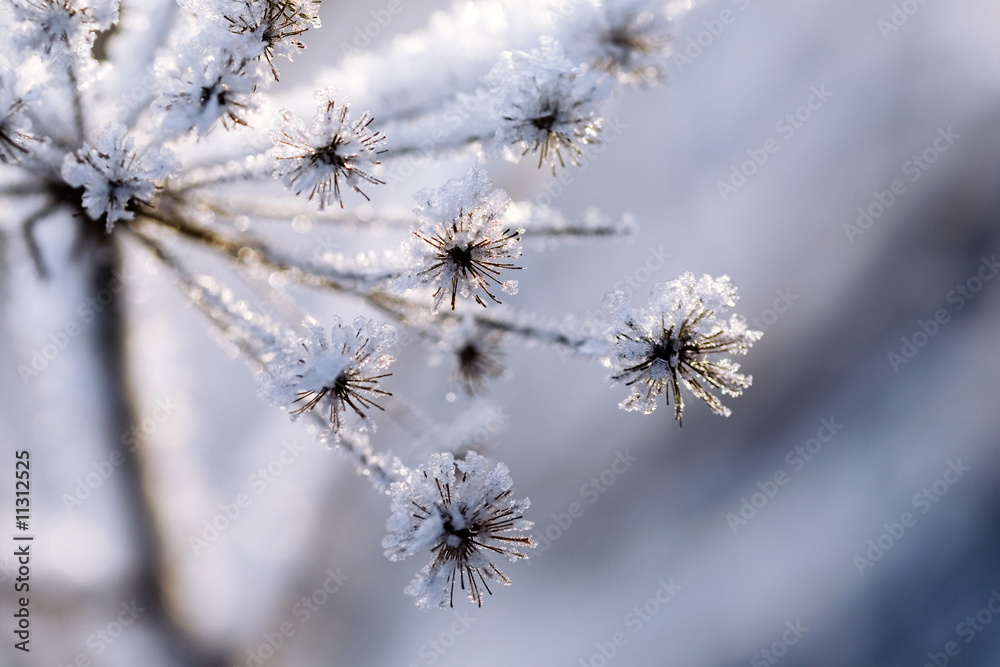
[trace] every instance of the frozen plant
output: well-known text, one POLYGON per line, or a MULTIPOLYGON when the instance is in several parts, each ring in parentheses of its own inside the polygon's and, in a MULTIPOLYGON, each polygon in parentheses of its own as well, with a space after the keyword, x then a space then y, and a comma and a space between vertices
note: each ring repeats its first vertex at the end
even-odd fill
POLYGON ((680 389, 682 385, 707 404, 717 414, 729 417, 730 411, 706 386, 716 388, 731 396, 738 396, 752 383, 752 378, 739 373, 739 365, 722 354, 744 354, 763 333, 748 329, 744 318, 734 314, 727 320, 723 316, 737 302, 737 293, 728 276, 716 278, 706 275, 697 281, 692 273, 686 273, 676 280, 654 285, 649 305, 645 308, 633 308, 622 291, 609 294, 604 302, 612 323, 609 333, 613 338, 611 382, 623 382, 632 392, 621 404, 622 409, 648 414, 655 410, 658 397, 664 393, 668 404, 673 398, 675 419, 681 421, 684 404, 680 389))
POLYGON ((131 219, 133 210, 140 205, 149 205, 158 181, 176 167, 170 150, 150 148, 141 153, 136 151, 134 136, 125 137, 126 129, 121 124, 111 124, 98 136, 95 148, 86 144, 78 152, 66 155, 61 170, 62 179, 70 186, 84 189, 81 202, 89 217, 96 221, 105 221, 107 232, 111 231, 117 221, 131 219))
MULTIPOLYGON (((600 332, 576 319, 539 316, 516 308, 516 271, 539 265, 534 248, 570 241, 612 241, 636 233, 629 215, 592 211, 577 221, 554 208, 512 199, 489 175, 490 158, 526 159, 525 173, 541 182, 590 158, 587 150, 600 140, 607 100, 661 79, 673 22, 688 4, 661 0, 620 0, 550 4, 543 0, 458 2, 422 29, 377 51, 350 50, 336 66, 311 74, 312 84, 291 86, 280 76, 322 23, 317 0, 2 0, 0 18, 0 201, 10 260, 26 257, 41 280, 57 265, 98 286, 121 267, 124 254, 144 254, 206 316, 227 346, 250 364, 262 399, 317 426, 392 503, 385 554, 394 561, 427 550, 433 558, 407 590, 423 609, 453 604, 455 582, 478 605, 494 583, 509 584, 495 557, 520 560, 532 545, 526 500, 514 500, 508 467, 487 462, 470 436, 477 419, 459 417, 452 426, 425 425, 424 434, 447 434, 448 447, 414 469, 391 454, 376 425, 417 409, 399 395, 389 369, 396 355, 421 352, 395 345, 399 337, 451 358, 451 388, 482 395, 504 372, 502 357, 513 342, 537 345, 612 366, 612 379, 632 389, 622 408, 649 413, 665 393, 681 419, 681 384, 720 414, 729 414, 709 388, 736 396, 751 383, 723 353, 744 353, 760 335, 725 313, 736 301, 729 278, 695 280, 690 274, 655 289, 650 307, 635 309, 620 294, 609 297, 610 329, 600 332), (419 164, 471 161, 462 175, 416 193, 412 213, 393 205, 393 190, 419 164), (389 230, 392 243, 356 253, 318 252, 312 229, 330 233, 389 230), (296 286, 339 297, 329 311, 303 313, 296 286), (70 255, 43 240, 39 226, 57 228, 74 241, 70 255)), ((158 592, 151 613, 168 639, 185 635, 165 604, 170 567, 159 547, 157 506, 142 483, 150 465, 141 447, 129 453, 129 488, 142 532, 146 575, 158 592)), ((109 418, 125 433, 137 418, 126 388, 137 381, 125 361, 122 299, 102 309, 98 359, 118 402, 109 402, 109 418)), ((224 657, 196 651, 191 639, 185 664, 226 664, 224 657)), ((35 371, 22 365, 17 369, 27 384, 35 371)), ((335 19, 337 6, 323 6, 323 14, 335 19)))
POLYGON ((385 139, 384 135, 367 131, 372 121, 366 113, 353 123, 349 122, 349 107, 346 101, 337 102, 335 89, 330 88, 317 95, 320 104, 311 130, 307 131, 302 122, 286 110, 281 113, 286 128, 274 139, 277 146, 278 174, 289 189, 298 194, 309 191, 309 199, 317 199, 320 211, 334 201, 344 208, 339 186, 342 179, 356 192, 369 199, 359 187, 360 183, 384 184, 370 173, 378 162, 375 157, 385 139))
POLYGON ((468 592, 468 598, 481 606, 484 592, 492 593, 488 581, 510 585, 510 579, 492 562, 490 555, 500 555, 512 561, 528 557, 522 550, 535 546, 525 533, 533 524, 523 518, 529 499, 516 500, 511 497, 513 484, 507 467, 501 462, 488 471, 485 458, 471 451, 462 459, 456 460, 451 453, 434 454, 426 464, 410 472, 405 479, 392 485, 392 514, 387 523, 389 533, 382 542, 389 560, 399 560, 427 550, 434 556, 405 590, 416 598, 417 606, 425 610, 454 605, 455 583, 468 592))
MULTIPOLYGON (((606 97, 610 82, 598 73, 575 67, 564 55, 560 44, 552 38, 543 38, 541 47, 530 52, 505 52, 487 78, 494 101, 494 112, 501 120, 496 136, 497 145, 509 150, 511 145, 523 147, 522 156, 531 152, 538 153, 538 167, 547 161, 555 172, 556 163, 565 168, 564 149, 572 163, 577 164, 586 144, 597 142, 600 129, 600 106, 606 97)), ((507 153, 516 158, 517 153, 507 153)))
POLYGON ((383 409, 375 400, 392 394, 381 388, 379 381, 392 373, 382 373, 394 360, 392 356, 382 352, 396 341, 393 327, 360 317, 351 326, 343 324, 335 318, 330 334, 313 322, 306 322, 310 330, 310 339, 294 341, 291 348, 281 350, 270 365, 271 373, 261 373, 261 394, 271 403, 285 408, 294 417, 315 409, 326 415, 335 438, 340 429, 342 413, 349 409, 360 417, 363 425, 371 424, 367 414, 370 408, 383 409))
POLYGON ((433 294, 433 312, 437 312, 445 301, 449 300, 451 310, 455 310, 457 296, 468 299, 471 295, 480 306, 487 306, 476 290, 481 290, 492 302, 501 303, 491 290, 491 281, 508 293, 516 294, 517 282, 513 280, 500 281, 501 269, 521 269, 510 262, 498 261, 519 257, 522 250, 519 238, 523 230, 506 227, 502 219, 511 201, 501 189, 493 189, 488 175, 481 169, 473 167, 466 178, 449 180, 440 190, 424 189, 414 196, 420 204, 414 211, 421 225, 413 234, 419 241, 409 240, 408 247, 411 270, 394 284, 397 289, 407 289, 414 285, 428 285, 436 288, 433 294))
POLYGON ((453 362, 449 380, 452 390, 461 387, 467 395, 471 396, 483 393, 487 388, 488 382, 500 378, 505 370, 501 360, 505 335, 498 330, 485 328, 476 323, 475 318, 467 316, 459 322, 449 323, 444 331, 438 346, 439 351, 448 355, 453 362))

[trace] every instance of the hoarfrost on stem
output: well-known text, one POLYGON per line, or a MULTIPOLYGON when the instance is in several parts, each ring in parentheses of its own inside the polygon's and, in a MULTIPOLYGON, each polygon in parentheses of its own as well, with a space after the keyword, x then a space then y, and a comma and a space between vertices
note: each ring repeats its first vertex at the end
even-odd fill
POLYGON ((571 17, 533 0, 460 2, 431 20, 427 29, 396 39, 388 48, 353 54, 315 80, 333 81, 379 115, 379 132, 367 112, 353 118, 345 96, 326 86, 315 92, 319 107, 311 123, 298 117, 316 86, 279 89, 276 59, 290 59, 305 47, 306 32, 319 26, 319 0, 165 0, 126 3, 119 21, 119 0, 10 0, 0 5, 0 81, 0 204, 4 238, 20 247, 44 280, 48 261, 66 259, 35 237, 38 223, 56 220, 72 229, 84 260, 118 262, 125 253, 145 252, 209 320, 229 351, 243 355, 259 375, 259 394, 295 419, 307 414, 378 490, 393 497, 385 554, 394 561, 427 550, 433 558, 407 589, 422 609, 452 605, 455 583, 480 605, 491 584, 510 582, 490 558, 522 559, 531 546, 526 499, 514 500, 507 466, 490 467, 465 436, 477 422, 474 405, 442 429, 384 387, 396 338, 394 326, 364 317, 322 328, 291 299, 289 285, 321 291, 373 311, 451 358, 450 388, 480 395, 504 371, 501 354, 509 341, 540 345, 583 359, 614 358, 612 380, 631 387, 624 408, 651 413, 660 394, 673 395, 677 420, 682 415, 681 383, 719 414, 729 414, 709 388, 736 395, 751 382, 725 354, 744 353, 759 336, 736 317, 722 318, 737 296, 727 278, 682 278, 656 288, 649 307, 634 309, 620 292, 607 300, 614 328, 571 317, 560 320, 504 305, 481 309, 519 287, 511 278, 526 238, 534 249, 633 236, 630 218, 591 211, 572 221, 553 207, 512 202, 480 165, 438 187, 418 191, 413 213, 370 199, 423 164, 468 157, 480 160, 502 153, 514 162, 534 152, 539 167, 579 163, 587 145, 599 142, 603 107, 616 85, 653 82, 661 77, 669 48, 667 11, 684 3, 641 0, 578 3, 571 17), (384 409, 413 441, 444 451, 413 471, 372 440, 374 412, 384 409), (296 234, 323 225, 329 248, 341 243, 337 234, 396 233, 384 252, 303 252, 296 234), (197 266, 221 260, 241 284, 230 288, 214 268, 197 266), (281 92, 273 104, 263 94, 272 85, 281 92))

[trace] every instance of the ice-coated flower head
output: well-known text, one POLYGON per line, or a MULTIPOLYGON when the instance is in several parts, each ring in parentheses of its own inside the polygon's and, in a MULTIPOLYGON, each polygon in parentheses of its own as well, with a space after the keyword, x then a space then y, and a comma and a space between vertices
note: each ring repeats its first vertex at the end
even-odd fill
POLYGON ((500 303, 491 289, 491 282, 511 294, 517 293, 517 282, 513 280, 501 281, 498 277, 503 269, 517 269, 522 268, 501 260, 518 257, 521 253, 520 230, 506 227, 501 220, 511 201, 502 189, 493 189, 488 173, 474 165, 464 178, 449 179, 439 190, 426 188, 413 195, 420 205, 413 210, 422 224, 414 233, 416 240, 411 240, 406 247, 413 261, 412 270, 395 284, 400 290, 416 286, 435 287, 433 311, 437 312, 450 294, 451 309, 455 308, 457 297, 472 298, 483 307, 487 305, 475 290, 482 290, 493 302, 500 303))
POLYGON ((602 4, 586 14, 585 23, 580 26, 581 38, 577 44, 582 50, 581 56, 595 69, 603 71, 621 83, 630 84, 652 84, 662 80, 665 75, 665 61, 670 51, 671 39, 667 20, 660 9, 663 3, 646 0, 625 0, 621 2, 602 4))
POLYGON ((368 128, 372 121, 366 111, 358 120, 351 122, 347 100, 337 102, 334 88, 328 88, 317 93, 320 104, 311 129, 307 130, 302 120, 282 110, 283 132, 271 135, 277 147, 278 174, 289 189, 298 194, 309 191, 309 199, 317 199, 321 210, 336 201, 343 207, 340 191, 341 180, 368 200, 368 196, 359 188, 362 183, 384 184, 370 173, 379 162, 376 157, 385 141, 384 134, 370 132, 368 128))
POLYGON ((500 462, 490 470, 486 458, 469 451, 463 459, 456 460, 451 453, 433 454, 430 460, 391 486, 392 513, 386 524, 388 533, 382 543, 387 558, 396 561, 428 550, 433 557, 404 591, 416 598, 416 606, 425 610, 453 606, 456 579, 461 590, 467 590, 469 599, 481 606, 484 592, 492 594, 488 581, 510 585, 510 580, 490 559, 490 555, 500 555, 512 561, 528 557, 523 550, 535 546, 527 532, 534 525, 522 517, 530 501, 512 499, 513 485, 507 466, 500 462))
POLYGON ((112 123, 99 136, 94 147, 87 144, 77 152, 66 155, 61 172, 63 180, 71 186, 83 188, 82 204, 90 218, 96 221, 104 220, 109 233, 117 221, 133 219, 135 205, 149 203, 157 187, 157 182, 179 166, 172 152, 168 148, 151 146, 141 151, 136 150, 134 137, 126 135, 126 129, 122 124, 112 123))
POLYGON ((483 393, 487 382, 500 377, 505 369, 501 361, 503 337, 501 332, 478 325, 473 317, 464 317, 445 332, 439 344, 440 349, 450 355, 452 364, 449 382, 452 388, 461 387, 469 397, 483 393))
POLYGON ((103 0, 96 2, 83 2, 79 0, 14 0, 11 4, 17 24, 13 35, 15 43, 26 50, 62 63, 66 56, 75 52, 83 53, 92 45, 94 32, 107 29, 118 17, 118 0, 103 0))
MULTIPOLYGON (((0 76, 0 163, 15 162, 28 151, 25 142, 31 137, 27 133, 29 120, 23 115, 24 100, 17 96, 13 88, 4 78, 0 76)), ((0 60, 0 65, 4 64, 0 60)))
POLYGON ((306 47, 298 38, 309 29, 320 26, 319 10, 320 0, 234 0, 232 9, 223 14, 229 32, 246 37, 247 55, 251 57, 263 57, 270 66, 274 79, 278 80, 278 71, 273 61, 276 56, 283 56, 291 59, 294 53, 306 47))
POLYGON ((199 136, 206 135, 220 118, 224 127, 247 126, 245 115, 255 107, 253 96, 256 80, 245 71, 246 61, 243 57, 219 48, 213 55, 206 56, 197 51, 180 53, 176 58, 165 59, 157 65, 159 78, 165 82, 165 90, 153 106, 164 113, 161 121, 163 130, 171 134, 182 134, 194 129, 199 136))
MULTIPOLYGON (((495 139, 498 146, 507 149, 512 145, 523 146, 520 156, 536 151, 539 157, 538 166, 548 162, 555 169, 556 163, 565 166, 563 150, 574 164, 578 164, 583 145, 596 142, 600 126, 599 109, 607 95, 606 87, 599 85, 597 77, 580 75, 565 56, 559 42, 543 37, 541 48, 529 52, 506 52, 485 80, 493 97, 493 113, 500 120, 495 139)), ((508 157, 518 156, 508 151, 508 157)))
POLYGON ((706 275, 697 281, 692 273, 685 273, 676 280, 654 286, 647 308, 633 308, 623 291, 607 295, 605 307, 613 324, 607 335, 613 339, 612 384, 623 382, 632 392, 619 406, 626 410, 650 413, 655 409, 659 394, 666 394, 668 405, 672 396, 675 407, 675 419, 681 420, 683 405, 680 389, 681 383, 697 397, 706 402, 714 413, 727 416, 731 413, 708 388, 713 387, 730 396, 738 396, 751 384, 752 378, 739 373, 739 365, 721 354, 743 354, 762 336, 761 332, 748 329, 742 316, 733 315, 727 320, 723 314, 736 304, 737 291, 727 275, 716 278, 706 275))
POLYGON ((394 327, 360 317, 350 325, 335 319, 329 334, 314 322, 307 322, 311 338, 297 341, 277 354, 271 364, 271 374, 262 374, 259 393, 270 402, 288 410, 293 419, 310 410, 317 409, 327 417, 334 434, 341 428, 343 411, 350 409, 361 418, 363 427, 370 427, 367 413, 370 408, 383 409, 375 400, 392 394, 381 388, 379 381, 392 373, 383 372, 395 359, 385 351, 396 341, 394 327))

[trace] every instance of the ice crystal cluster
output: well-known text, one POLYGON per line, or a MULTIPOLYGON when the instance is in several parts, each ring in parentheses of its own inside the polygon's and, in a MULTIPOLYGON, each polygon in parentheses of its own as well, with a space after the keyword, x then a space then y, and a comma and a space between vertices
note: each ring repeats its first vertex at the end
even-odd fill
POLYGON ((367 129, 373 120, 365 114, 352 123, 349 118, 349 107, 345 101, 338 102, 333 87, 317 94, 320 104, 311 128, 307 130, 302 120, 294 117, 287 110, 282 112, 284 129, 275 139, 278 149, 276 156, 280 161, 277 172, 286 186, 296 194, 309 193, 309 198, 317 201, 320 210, 335 202, 343 206, 339 185, 343 181, 356 192, 369 199, 359 186, 364 183, 376 185, 385 183, 371 175, 377 162, 375 155, 385 150, 378 150, 386 138, 378 132, 372 133, 367 129))
POLYGON ((425 189, 413 196, 421 204, 413 210, 421 226, 412 233, 418 241, 410 240, 407 247, 412 269, 396 283, 397 289, 407 289, 416 285, 433 287, 433 311, 437 312, 446 300, 455 311, 457 297, 467 299, 471 296, 478 305, 487 306, 478 290, 492 301, 500 303, 491 289, 491 282, 509 294, 517 293, 517 280, 499 280, 503 270, 522 268, 506 260, 520 257, 522 249, 519 239, 524 229, 512 229, 504 223, 503 217, 510 203, 509 197, 501 189, 492 189, 489 177, 484 170, 474 166, 466 178, 449 180, 440 190, 425 189))
POLYGON ((510 580, 493 562, 498 555, 512 561, 528 557, 523 550, 534 546, 527 533, 533 524, 524 519, 524 512, 529 506, 528 499, 514 500, 510 472, 502 462, 490 468, 485 459, 473 451, 457 461, 451 453, 436 454, 425 464, 412 471, 402 480, 391 485, 392 514, 387 523, 388 534, 383 541, 386 556, 393 561, 429 551, 433 559, 422 568, 405 592, 416 597, 416 605, 424 610, 453 605, 456 584, 467 593, 469 599, 481 606, 484 592, 491 593, 489 582, 510 585, 510 580))
POLYGON ((654 286, 648 307, 634 308, 622 291, 609 294, 605 304, 612 322, 610 333, 614 336, 612 382, 623 382, 632 391, 621 404, 622 409, 650 414, 656 407, 658 397, 664 393, 668 404, 673 399, 675 419, 681 420, 684 404, 680 389, 682 385, 704 402, 717 414, 727 416, 731 413, 709 389, 715 388, 728 395, 738 396, 751 384, 752 378, 739 373, 739 366, 724 354, 745 354, 762 333, 747 328, 745 319, 735 314, 726 319, 725 315, 736 303, 738 293, 727 275, 717 278, 706 275, 699 279, 686 272, 679 279, 654 286))
POLYGON ((60 175, 68 185, 83 188, 82 205, 89 216, 95 220, 105 220, 109 233, 117 221, 131 219, 133 209, 141 205, 149 205, 156 188, 155 183, 176 167, 170 149, 150 147, 140 152, 135 149, 135 136, 126 136, 126 127, 113 123, 102 131, 93 147, 87 144, 75 153, 65 155, 60 175))
POLYGON ((383 410, 376 400, 392 394, 381 387, 379 381, 391 374, 384 371, 395 359, 385 351, 395 343, 394 327, 360 317, 351 325, 344 325, 335 316, 329 333, 315 322, 306 322, 310 335, 308 340, 294 340, 290 348, 281 349, 271 364, 272 372, 261 374, 261 394, 271 403, 287 409, 293 417, 315 409, 325 416, 335 435, 341 428, 341 416, 345 410, 353 411, 362 421, 359 426, 370 426, 368 415, 371 408, 383 410))
POLYGON ((451 388, 479 396, 506 374, 503 361, 512 343, 539 345, 612 367, 611 380, 629 388, 622 409, 650 413, 664 394, 681 420, 684 388, 718 414, 729 415, 712 390, 736 396, 751 383, 729 356, 744 353, 760 336, 732 314, 737 292, 727 277, 695 279, 690 273, 655 287, 647 307, 633 307, 622 293, 609 295, 603 327, 571 317, 543 317, 517 309, 517 271, 539 265, 533 249, 571 241, 613 241, 636 233, 628 212, 592 212, 575 221, 548 206, 513 200, 489 175, 493 157, 517 162, 539 185, 589 158, 588 149, 601 141, 607 103, 662 81, 674 21, 691 3, 668 0, 506 0, 459 1, 418 30, 371 51, 344 45, 339 63, 298 78, 312 83, 289 85, 282 76, 321 25, 320 14, 336 21, 337 4, 302 0, 1 0, 0 8, 0 222, 44 280, 53 257, 36 234, 40 225, 59 224, 72 228, 83 258, 145 253, 253 368, 261 397, 293 418, 312 421, 392 503, 384 552, 391 561, 429 553, 430 560, 407 590, 422 609, 454 605, 456 587, 477 604, 508 578, 496 561, 523 559, 532 545, 526 500, 516 500, 508 467, 488 462, 462 430, 477 426, 474 416, 436 430, 431 459, 408 466, 379 441, 375 426, 403 400, 393 388, 390 364, 402 353, 450 358, 451 388), (393 204, 391 193, 420 163, 466 162, 461 175, 415 193, 412 212, 393 204), (302 246, 319 242, 306 232, 319 226, 331 234, 379 229, 397 235, 388 246, 346 254, 302 246), (292 286, 339 295, 339 312, 302 312, 292 286), (397 337, 420 345, 396 346, 397 337))
POLYGON ((502 121, 496 135, 497 144, 505 148, 515 145, 523 148, 520 154, 537 153, 539 166, 547 162, 555 169, 557 163, 565 168, 564 151, 570 161, 576 164, 585 144, 597 142, 600 128, 600 104, 608 94, 601 88, 609 88, 610 82, 604 77, 576 69, 564 55, 558 42, 550 38, 543 38, 541 47, 530 52, 506 52, 486 79, 494 94, 494 112, 502 121))

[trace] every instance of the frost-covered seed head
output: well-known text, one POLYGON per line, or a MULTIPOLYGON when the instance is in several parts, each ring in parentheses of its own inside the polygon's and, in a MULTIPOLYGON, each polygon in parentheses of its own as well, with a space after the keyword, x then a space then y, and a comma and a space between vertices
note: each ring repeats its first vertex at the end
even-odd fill
POLYGON ((0 78, 0 162, 4 163, 15 162, 29 151, 24 144, 31 138, 27 131, 27 120, 23 115, 24 103, 4 81, 0 78))
POLYGON ((505 369, 501 361, 503 337, 501 332, 478 326, 473 317, 466 317, 444 335, 440 344, 452 357, 452 367, 449 382, 452 388, 461 387, 468 396, 482 394, 485 390, 487 382, 500 377, 505 369))
POLYGON ((455 352, 455 363, 451 380, 453 384, 460 384, 468 396, 483 392, 487 380, 499 377, 503 372, 504 368, 498 359, 500 347, 495 338, 483 338, 478 340, 468 339, 463 346, 455 352))
POLYGON ((271 366, 272 376, 262 375, 261 393, 272 403, 287 408, 293 418, 316 408, 325 414, 335 434, 341 428, 343 412, 350 408, 368 425, 367 411, 371 408, 384 409, 375 400, 392 394, 380 387, 380 380, 392 374, 383 372, 395 359, 384 351, 396 341, 393 327, 360 317, 351 325, 344 325, 337 319, 329 334, 317 325, 310 323, 311 339, 302 340, 277 355, 271 366))
MULTIPOLYGON (((455 308, 457 294, 473 293, 476 288, 481 289, 493 302, 500 303, 490 288, 490 281, 507 289, 504 283, 497 278, 501 269, 521 269, 515 265, 494 260, 511 256, 509 249, 514 246, 519 235, 517 230, 505 229, 497 235, 482 234, 483 229, 493 222, 484 218, 479 210, 460 211, 451 224, 431 236, 416 231, 415 235, 430 247, 434 262, 419 274, 430 282, 439 283, 434 295, 436 311, 449 291, 451 310, 455 308)), ((473 294, 475 301, 485 308, 486 304, 478 294, 473 294)))
POLYGON ((247 60, 237 55, 221 51, 210 57, 204 58, 197 54, 185 53, 177 61, 161 66, 161 74, 168 83, 166 92, 156 106, 166 112, 162 119, 162 126, 167 132, 181 134, 192 129, 200 136, 207 134, 217 120, 221 119, 224 127, 247 126, 245 116, 254 106, 252 99, 255 83, 245 72, 247 60))
POLYGON ((93 32, 101 28, 96 20, 90 8, 77 0, 16 0, 12 5, 15 16, 19 21, 14 33, 15 42, 23 48, 60 62, 69 54, 89 47, 93 32))
POLYGON ((530 503, 528 499, 512 499, 513 485, 508 468, 502 462, 489 470, 486 459, 471 451, 463 459, 456 460, 451 453, 434 454, 427 463, 410 472, 404 481, 394 483, 391 488, 392 514, 386 524, 388 533, 383 542, 386 558, 396 561, 427 550, 433 555, 433 560, 420 571, 404 592, 416 597, 416 606, 426 610, 453 606, 456 580, 461 590, 467 590, 469 599, 481 606, 484 592, 492 594, 488 581, 510 585, 510 579, 488 558, 491 553, 503 556, 512 561, 528 557, 524 550, 535 546, 527 532, 534 525, 522 517, 530 503))
POLYGON ((422 204, 414 210, 423 224, 413 235, 420 241, 409 244, 410 255, 415 255, 415 265, 408 278, 398 284, 405 289, 418 284, 435 287, 433 311, 437 312, 450 294, 450 307, 454 310, 458 296, 471 297, 483 307, 487 305, 476 290, 481 290, 492 301, 499 303, 490 285, 498 285, 507 293, 516 293, 517 282, 513 280, 501 281, 498 277, 503 269, 521 269, 515 265, 501 260, 517 257, 521 255, 520 230, 505 227, 501 220, 511 201, 502 189, 493 189, 488 174, 475 165, 464 178, 451 179, 439 190, 423 189, 413 197, 422 204))
POLYGON ((543 39, 541 48, 528 53, 521 52, 505 53, 486 79, 494 97, 494 112, 501 121, 496 136, 497 144, 502 147, 519 144, 523 147, 522 156, 535 151, 539 155, 538 167, 547 162, 554 170, 557 163, 565 167, 564 150, 573 164, 578 164, 585 144, 598 143, 597 136, 600 129, 599 107, 606 95, 593 77, 581 77, 564 55, 561 47, 554 39, 543 39))
POLYGON ((274 79, 278 80, 278 71, 272 60, 279 55, 291 58, 295 51, 304 49, 305 45, 297 38, 309 29, 320 25, 319 12, 320 0, 267 0, 260 2, 249 0, 242 0, 235 3, 235 9, 223 16, 231 33, 244 36, 251 40, 251 53, 256 53, 255 57, 263 57, 270 66, 274 79))
POLYGON ((623 8, 611 6, 604 6, 597 9, 599 21, 587 31, 594 33, 593 45, 590 63, 594 68, 604 71, 622 83, 651 84, 662 80, 665 74, 665 60, 670 51, 671 39, 666 26, 666 19, 651 12, 627 6, 623 8))
POLYGON ((763 334, 748 329, 742 317, 733 314, 727 321, 721 317, 737 300, 737 292, 727 275, 716 279, 706 275, 699 281, 689 272, 676 280, 655 285, 648 308, 634 309, 623 292, 609 294, 605 304, 613 323, 610 332, 614 351, 612 383, 622 382, 633 391, 620 405, 623 409, 648 414, 655 410, 659 394, 666 394, 668 404, 673 396, 676 420, 681 421, 683 402, 680 390, 681 383, 697 397, 706 402, 714 413, 727 416, 731 413, 708 389, 703 382, 731 396, 738 396, 752 383, 752 378, 738 373, 739 365, 727 358, 717 358, 726 353, 744 354, 763 334))
POLYGON ((133 219, 136 205, 148 205, 157 187, 157 182, 179 167, 171 150, 161 147, 150 147, 141 152, 136 150, 134 137, 126 135, 126 128, 120 124, 113 123, 106 128, 97 139, 96 146, 86 145, 77 152, 66 155, 61 170, 62 179, 71 186, 84 189, 82 200, 83 207, 92 221, 104 220, 109 233, 116 221, 133 219))
POLYGON ((371 173, 375 166, 380 164, 376 157, 385 141, 384 134, 370 132, 368 128, 373 119, 366 113, 352 123, 349 116, 349 105, 346 101, 336 102, 334 89, 328 88, 317 95, 321 103, 310 130, 306 129, 303 122, 286 111, 281 112, 285 128, 283 132, 272 136, 277 146, 278 174, 289 189, 298 194, 309 191, 309 199, 318 199, 320 211, 335 201, 343 208, 340 187, 341 179, 367 200, 370 198, 358 187, 363 183, 385 184, 371 173))

